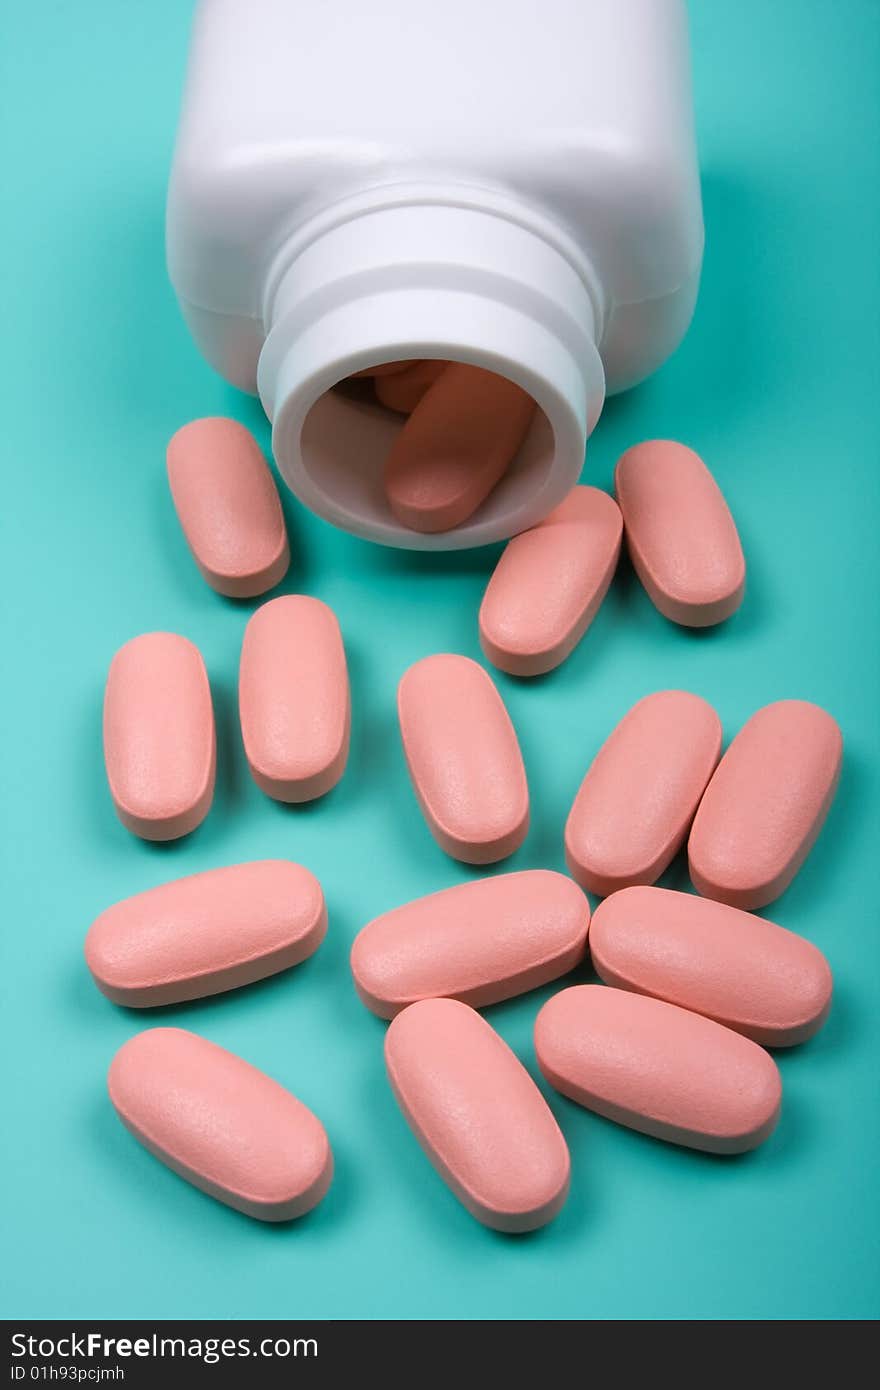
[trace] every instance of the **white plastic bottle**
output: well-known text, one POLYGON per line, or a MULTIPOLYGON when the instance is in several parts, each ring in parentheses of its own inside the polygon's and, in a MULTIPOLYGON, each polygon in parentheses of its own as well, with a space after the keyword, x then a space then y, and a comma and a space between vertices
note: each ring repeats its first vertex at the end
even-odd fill
POLYGON ((692 115, 684 0, 332 0, 202 0, 197 11, 168 204, 168 264, 184 315, 204 355, 232 383, 259 394, 273 425, 273 449, 282 474, 305 505, 349 531, 393 545, 455 549, 507 537, 536 522, 560 501, 581 474, 585 441, 610 393, 650 374, 676 347, 692 316, 701 264, 703 233, 692 115), (458 359, 504 374, 528 390, 539 405, 530 433, 506 476, 469 521, 438 535, 410 532, 391 515, 380 483, 381 468, 400 421, 353 388, 331 389, 357 370, 386 361, 426 357, 458 359))

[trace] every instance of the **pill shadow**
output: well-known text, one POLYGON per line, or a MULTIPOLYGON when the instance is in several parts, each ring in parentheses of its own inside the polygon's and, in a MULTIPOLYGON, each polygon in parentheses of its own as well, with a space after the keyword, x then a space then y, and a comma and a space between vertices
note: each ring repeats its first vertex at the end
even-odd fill
POLYGON ((134 1013, 128 1010, 119 1011, 99 990, 92 977, 84 957, 84 943, 89 924, 87 922, 72 947, 70 960, 66 961, 62 984, 64 1015, 68 1016, 70 1010, 85 1019, 89 1027, 96 1026, 99 1021, 112 1020, 116 1012, 134 1013))
POLYGON ((666 622, 653 606, 636 573, 624 539, 615 573, 602 607, 608 614, 610 621, 613 625, 622 624, 629 629, 636 622, 643 624, 654 619, 666 622))
POLYGON ((518 872, 530 869, 548 869, 565 873, 563 838, 563 822, 558 819, 550 803, 550 798, 543 794, 539 775, 534 775, 529 767, 530 821, 529 830, 523 843, 517 851, 492 865, 486 866, 464 866, 478 868, 481 874, 488 874, 492 872, 518 872))
POLYGON ((865 1021, 858 998, 847 984, 842 984, 835 978, 830 1010, 825 1025, 811 1038, 795 1047, 769 1049, 784 1076, 790 1071, 794 1072, 803 1067, 811 1068, 818 1063, 847 1056, 852 1050, 853 1041, 863 1033, 865 1021))
POLYGON ((240 985, 193 999, 140 1008, 117 1004, 96 991, 107 1006, 120 1018, 145 1028, 156 1026, 178 1026, 198 1030, 200 1021, 206 1023, 206 1016, 219 1008, 233 995, 238 1006, 262 1009, 274 998, 282 998, 284 994, 296 989, 301 992, 315 985, 310 979, 316 972, 317 951, 313 956, 294 966, 245 985, 240 985))
POLYGON ((351 970, 350 957, 352 944, 358 933, 366 923, 366 918, 357 922, 353 926, 332 917, 332 958, 324 961, 325 971, 327 978, 324 983, 325 1002, 332 1011, 333 1028, 358 1030, 368 1021, 368 1026, 382 1024, 380 1036, 384 1037, 385 1021, 377 1018, 361 1000, 357 992, 351 970))
POLYGON ((177 519, 166 470, 163 443, 160 458, 156 464, 150 490, 151 526, 151 543, 163 568, 180 593, 191 594, 194 588, 208 588, 207 582, 200 573, 187 543, 182 529, 177 519))
POLYGON ((103 707, 105 671, 102 676, 100 686, 94 684, 84 704, 81 717, 82 733, 74 742, 74 761, 71 770, 71 783, 76 787, 80 814, 90 820, 89 835, 100 843, 131 834, 121 824, 116 814, 106 777, 103 749, 103 707))
POLYGON ((237 686, 227 680, 212 673, 210 679, 215 718, 217 753, 217 767, 213 810, 237 807, 243 799, 246 789, 244 779, 245 775, 244 754, 240 730, 237 686))
POLYGON ((689 874, 686 839, 682 849, 675 855, 667 868, 657 881, 655 886, 671 891, 695 893, 689 874))
POLYGON ((607 1118, 562 1096, 557 1097, 560 1126, 570 1143, 580 1122, 588 1131, 590 1126, 600 1127, 615 1136, 615 1141, 628 1148, 632 1145, 652 1154, 653 1169, 658 1173, 702 1169, 708 1174, 717 1174, 719 1182, 728 1169, 732 1175, 740 1175, 751 1167, 788 1168, 793 1164, 802 1165, 807 1157, 810 1126, 808 1114, 799 1099, 784 1095, 779 1122, 775 1130, 762 1144, 746 1152, 729 1154, 709 1152, 689 1147, 647 1134, 607 1118))
POLYGON ((373 664, 367 659, 357 638, 346 637, 345 646, 351 696, 351 730, 348 762, 340 784, 346 787, 349 796, 354 802, 366 794, 372 796, 377 785, 383 785, 392 769, 392 757, 400 751, 400 741, 394 709, 389 710, 386 701, 375 697, 369 685, 373 664))

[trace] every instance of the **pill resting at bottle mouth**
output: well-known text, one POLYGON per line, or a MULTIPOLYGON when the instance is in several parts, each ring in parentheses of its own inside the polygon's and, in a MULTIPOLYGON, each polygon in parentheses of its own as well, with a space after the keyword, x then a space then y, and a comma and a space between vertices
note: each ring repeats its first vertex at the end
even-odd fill
POLYGON ((426 532, 448 531, 468 519, 498 484, 524 440, 534 414, 535 402, 528 393, 504 376, 464 363, 450 363, 421 397, 395 439, 384 469, 384 486, 391 510, 404 525, 426 532))

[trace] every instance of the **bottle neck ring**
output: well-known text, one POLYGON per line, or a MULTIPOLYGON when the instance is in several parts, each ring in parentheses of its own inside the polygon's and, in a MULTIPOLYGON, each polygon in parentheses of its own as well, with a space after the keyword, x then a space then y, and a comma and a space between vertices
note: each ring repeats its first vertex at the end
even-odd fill
POLYGON ((580 476, 586 441, 604 402, 604 376, 597 346, 596 307, 584 279, 556 246, 535 231, 494 212, 435 201, 381 206, 331 226, 303 243, 279 276, 266 307, 267 336, 258 367, 258 389, 273 426, 273 448, 281 473, 305 505, 343 529, 389 545, 438 549, 466 548, 506 538, 536 523, 565 496, 580 476), (390 512, 381 485, 382 466, 403 419, 373 404, 363 382, 339 385, 358 371, 390 360, 436 358, 468 362, 508 377, 530 393, 538 406, 532 428, 503 480, 473 516, 454 531, 427 535, 407 531, 390 512))

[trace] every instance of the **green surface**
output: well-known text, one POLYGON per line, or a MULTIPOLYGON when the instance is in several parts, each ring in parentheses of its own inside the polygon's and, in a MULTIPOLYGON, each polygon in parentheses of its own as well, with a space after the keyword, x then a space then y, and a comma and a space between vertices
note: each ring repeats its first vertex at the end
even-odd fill
MULTIPOLYGON (((780 1129, 763 1149, 738 1161, 715 1160, 646 1139, 551 1098, 573 1152, 573 1196, 555 1225, 529 1238, 503 1238, 474 1224, 427 1165, 398 1112, 382 1072, 383 1025, 357 1003, 346 964, 350 940, 370 917, 408 898, 470 877, 437 850, 415 809, 395 726, 394 686, 409 662, 438 649, 477 655, 476 608, 496 552, 421 558, 383 551, 335 532, 285 500, 295 558, 284 588, 318 594, 338 611, 349 653, 355 711, 350 766, 341 787, 315 806, 289 809, 263 798, 248 777, 237 730, 235 686, 240 637, 251 606, 221 600, 199 580, 174 519, 163 468, 169 434, 193 415, 232 413, 269 440, 257 405, 224 385, 200 360, 180 321, 163 268, 163 202, 189 18, 179 0, 141 6, 36 4, 12 6, 5 15, 3 289, 5 672, 4 993, 7 1146, 6 1316, 155 1317, 849 1318, 877 1314, 878 993, 877 854, 878 188, 876 154, 879 7, 871 0, 695 5, 693 54, 708 237, 704 282, 693 328, 676 357, 647 385, 609 405, 590 445, 586 479, 608 487, 618 453, 644 436, 677 436, 695 447, 715 470, 740 525, 750 572, 744 609, 725 628, 696 635, 665 623, 625 567, 587 638, 562 671, 533 684, 498 679, 521 737, 533 798, 533 831, 509 867, 560 866, 566 808, 595 749, 636 697, 665 686, 687 687, 716 704, 728 738, 761 703, 794 695, 824 704, 843 725, 847 754, 840 792, 816 851, 771 915, 825 949, 836 976, 836 1005, 822 1035, 780 1060, 786 1093, 780 1129), (141 1026, 181 1023, 232 1049, 291 1086, 325 1121, 338 1161, 330 1197, 300 1224, 269 1229, 216 1205, 157 1164, 120 1127, 105 1095, 104 1074, 114 1050, 141 1026), (288 856, 306 863, 324 881, 332 926, 317 957, 291 973, 232 995, 148 1015, 115 1009, 92 986, 80 952, 87 924, 109 902, 179 874, 257 856, 288 856), (115 648, 151 628, 177 629, 200 644, 210 673, 218 717, 219 769, 215 806, 202 828, 177 846, 149 847, 116 822, 105 784, 100 739, 102 683, 115 648)), ((492 1022, 532 1067, 531 1022, 548 989, 488 1011, 492 1022)), ((665 880, 684 887, 680 865, 665 880)))

